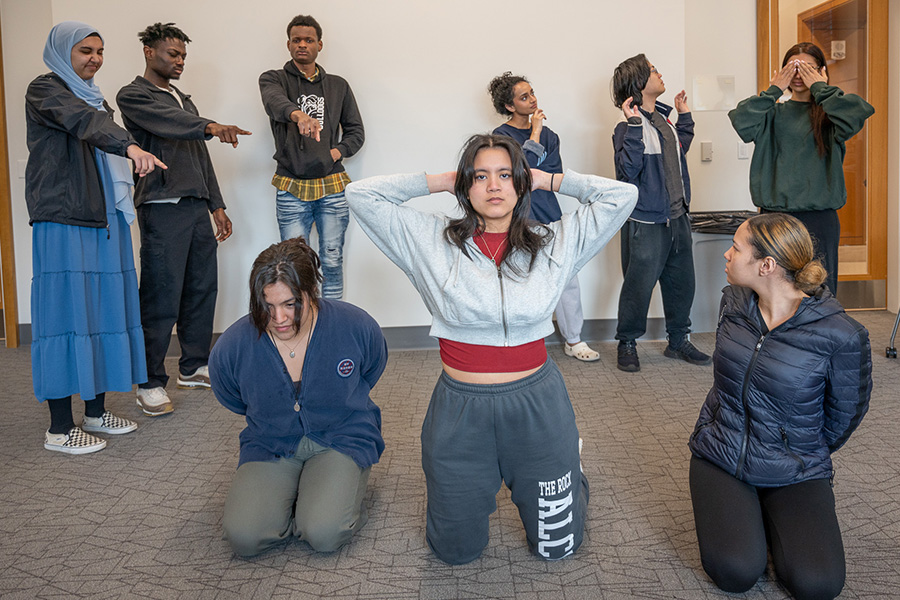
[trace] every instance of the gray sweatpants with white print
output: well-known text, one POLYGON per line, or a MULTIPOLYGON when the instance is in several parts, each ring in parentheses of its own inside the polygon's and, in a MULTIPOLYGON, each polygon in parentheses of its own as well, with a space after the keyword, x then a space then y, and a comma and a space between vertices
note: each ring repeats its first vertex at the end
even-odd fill
POLYGON ((478 558, 488 543, 489 516, 496 510, 495 498, 502 481, 507 484, 524 526, 529 547, 539 557, 550 560, 562 558, 573 553, 582 543, 589 485, 581 471, 575 417, 562 375, 550 358, 534 375, 512 383, 484 385, 462 383, 443 373, 438 380, 423 424, 422 437, 422 463, 428 485, 426 539, 437 557, 450 564, 463 564, 478 558))

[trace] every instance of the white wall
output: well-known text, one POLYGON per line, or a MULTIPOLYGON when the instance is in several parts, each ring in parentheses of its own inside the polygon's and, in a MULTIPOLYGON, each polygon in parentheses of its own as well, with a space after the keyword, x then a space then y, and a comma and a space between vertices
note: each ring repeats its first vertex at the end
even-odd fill
MULTIPOLYGON (((410 2, 399 0, 291 2, 272 0, 256 11, 245 2, 156 0, 151 4, 105 0, 2 0, 2 12, 20 319, 29 323, 31 248, 21 179, 16 179, 16 161, 26 160, 22 96, 30 79, 46 70, 39 58, 50 25, 71 18, 97 26, 106 41, 106 61, 96 80, 109 99, 144 68, 137 32, 152 21, 174 21, 193 38, 180 88, 192 94, 203 115, 254 131, 238 148, 209 143, 236 234, 219 249, 220 292, 215 327, 219 332, 246 311, 246 280, 250 264, 260 250, 278 239, 274 208, 272 141, 255 82, 263 70, 279 67, 288 59, 284 26, 299 10, 316 16, 325 29, 320 64, 351 82, 366 124, 367 141, 361 153, 345 162, 352 179, 387 172, 453 169, 462 142, 471 133, 489 130, 502 120, 492 111, 485 87, 491 77, 507 69, 529 75, 552 128, 560 135, 565 166, 612 177, 611 132, 620 114, 611 104, 608 81, 615 66, 623 59, 643 51, 664 74, 669 91, 661 100, 670 102, 678 89, 691 89, 690 78, 699 74, 734 74, 738 98, 755 93, 755 1, 660 0, 644 4, 636 15, 632 6, 606 0, 580 0, 552 6, 543 1, 523 0, 516 4, 517 14, 507 14, 508 4, 463 0, 454 3, 410 2)), ((384 326, 426 325, 431 319, 404 275, 378 252, 352 221, 346 248, 346 299, 366 309, 384 326)), ((736 140, 724 112, 697 113, 697 140, 712 140, 717 153, 712 163, 699 164, 699 145, 690 155, 696 210, 748 208, 747 173, 749 162, 736 160, 736 140)), ((621 276, 617 239, 584 269, 581 277, 586 319, 614 319, 621 276)), ((450 211, 455 202, 447 195, 413 201, 421 208, 450 211)), ((655 301, 650 316, 661 316, 661 306, 655 301)), ((565 198, 564 209, 572 209, 574 201, 565 198)))

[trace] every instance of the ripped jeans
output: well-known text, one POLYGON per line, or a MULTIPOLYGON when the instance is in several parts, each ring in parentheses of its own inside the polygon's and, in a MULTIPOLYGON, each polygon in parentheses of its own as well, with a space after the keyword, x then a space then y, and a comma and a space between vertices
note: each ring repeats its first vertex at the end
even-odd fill
POLYGON ((278 191, 276 195, 276 214, 282 241, 302 235, 308 243, 313 223, 315 223, 319 239, 318 254, 321 262, 323 279, 322 290, 322 298, 341 299, 343 292, 343 250, 345 234, 349 221, 349 209, 343 192, 323 197, 313 201, 302 201, 288 192, 278 191))

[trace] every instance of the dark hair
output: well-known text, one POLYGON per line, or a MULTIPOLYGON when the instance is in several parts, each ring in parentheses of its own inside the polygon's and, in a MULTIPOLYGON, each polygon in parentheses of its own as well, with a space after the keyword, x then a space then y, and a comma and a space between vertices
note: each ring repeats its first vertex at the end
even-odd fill
POLYGON ((614 103, 617 108, 621 108, 624 103, 630 98, 634 98, 634 106, 640 106, 643 102, 642 91, 646 86, 651 73, 649 63, 644 54, 639 54, 624 61, 617 66, 614 72, 611 84, 614 103))
MULTIPOLYGON (((822 107, 815 100, 811 95, 808 112, 811 126, 819 156, 824 157, 832 150, 829 142, 833 129, 833 125, 822 107)), ((803 53, 813 57, 817 63, 817 71, 826 65, 826 59, 822 50, 813 43, 803 42, 793 46, 786 52, 782 64, 782 69, 792 56, 803 53)))
POLYGON ((305 27, 312 27, 316 32, 317 37, 320 42, 322 39, 322 29, 319 23, 312 16, 306 15, 296 15, 289 23, 287 27, 287 35, 289 40, 291 36, 291 29, 298 26, 305 27))
POLYGON ((519 250, 530 256, 527 272, 531 270, 540 250, 549 243, 553 235, 549 228, 530 219, 532 175, 520 145, 512 138, 504 135, 478 134, 469 138, 463 149, 457 170, 454 191, 464 215, 458 219, 451 220, 443 232, 446 241, 459 247, 465 256, 471 259, 466 244, 467 240, 485 229, 484 219, 475 210, 467 196, 474 182, 475 174, 474 162, 479 151, 488 148, 501 148, 507 151, 511 160, 513 184, 518 200, 513 210, 507 241, 507 248, 499 265, 505 265, 514 274, 520 276, 526 274, 509 259, 519 250))
MULTIPOLYGON (((312 306, 318 308, 318 284, 322 281, 319 258, 302 237, 296 237, 270 246, 257 257, 252 266, 249 280, 250 292, 249 312, 251 321, 261 336, 266 330, 271 316, 265 298, 265 287, 278 282, 284 283, 291 291, 295 299, 301 302, 305 294, 312 306)), ((299 331, 302 315, 302 310, 295 310, 293 327, 299 331)))
POLYGON ((495 109, 500 115, 508 116, 513 113, 507 109, 507 105, 513 104, 514 88, 517 84, 522 82, 529 83, 525 76, 513 75, 509 70, 502 74, 493 78, 489 84, 488 89, 491 96, 493 105, 495 109))
POLYGON ((192 41, 180 28, 176 27, 174 23, 164 23, 158 22, 149 26, 145 29, 137 34, 139 39, 144 46, 155 47, 158 43, 167 39, 173 39, 182 41, 186 44, 192 41))
POLYGON ((759 259, 770 257, 784 270, 785 277, 804 293, 813 294, 825 281, 827 274, 822 264, 815 256, 814 244, 805 225, 796 218, 785 213, 764 213, 747 219, 749 239, 754 258, 759 259))

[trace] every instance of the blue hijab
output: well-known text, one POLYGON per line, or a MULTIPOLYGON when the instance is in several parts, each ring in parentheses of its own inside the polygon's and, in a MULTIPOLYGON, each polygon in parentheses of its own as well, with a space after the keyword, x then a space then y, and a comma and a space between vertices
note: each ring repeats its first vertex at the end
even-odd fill
MULTIPOLYGON (((43 61, 51 71, 62 78, 72 93, 95 109, 105 111, 103 94, 92 78, 84 81, 74 70, 71 64, 71 52, 75 45, 92 34, 100 35, 92 26, 76 21, 67 21, 58 24, 51 29, 43 53, 43 61)), ((132 196, 133 177, 131 173, 131 166, 126 158, 104 152, 94 148, 101 179, 112 183, 114 191, 116 209, 124 213, 128 225, 134 221, 135 213, 132 196)))

